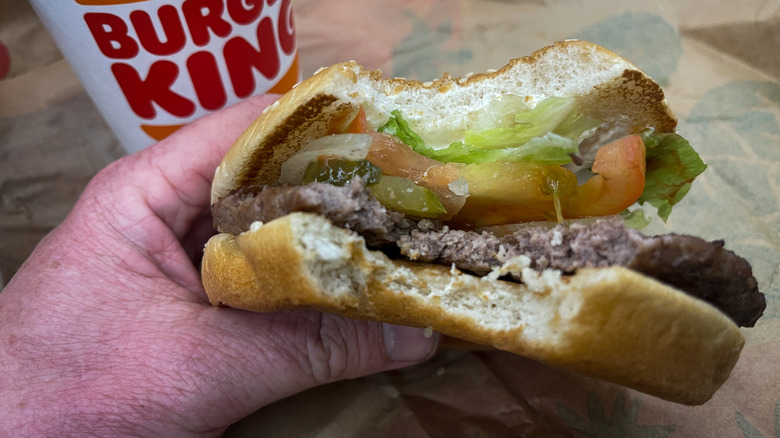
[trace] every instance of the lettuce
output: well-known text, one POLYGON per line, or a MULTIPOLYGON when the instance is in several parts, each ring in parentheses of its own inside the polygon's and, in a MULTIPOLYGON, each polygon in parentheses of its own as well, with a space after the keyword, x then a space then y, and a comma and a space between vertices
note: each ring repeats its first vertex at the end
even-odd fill
POLYGON ((576 102, 573 98, 550 97, 540 102, 532 110, 524 110, 518 107, 514 117, 515 125, 510 127, 502 127, 466 132, 464 142, 479 148, 488 149, 507 148, 526 144, 536 138, 542 137, 550 133, 566 138, 577 144, 581 141, 584 135, 600 125, 600 121, 585 115, 578 110, 576 102))
POLYGON ((497 125, 506 125, 507 112, 514 113, 514 122, 509 126, 466 131, 463 141, 453 143, 442 149, 433 149, 408 125, 398 110, 392 111, 392 118, 378 131, 391 133, 408 145, 416 152, 442 162, 454 162, 472 164, 494 161, 527 161, 542 164, 554 164, 561 165, 571 162, 570 155, 578 152, 578 143, 588 134, 600 124, 600 122, 579 112, 574 99, 551 97, 542 101, 531 110, 519 107, 523 99, 510 99, 494 104, 476 116, 481 126, 488 126, 493 118, 497 125))
POLYGON ((575 103, 573 99, 551 97, 540 102, 532 110, 525 110, 521 108, 516 109, 513 126, 492 128, 466 132, 464 142, 479 148, 488 149, 495 149, 519 146, 528 142, 533 138, 542 136, 553 131, 558 125, 562 123, 568 114, 575 110, 575 103))
POLYGON ((642 134, 647 153, 646 164, 645 188, 638 201, 640 205, 646 202, 656 208, 659 217, 665 222, 668 218, 674 205, 681 201, 688 192, 694 179, 708 168, 686 139, 675 133, 653 133, 649 131, 642 134))
POLYGON ((628 209, 624 211, 618 215, 623 221, 624 225, 628 227, 633 228, 637 230, 641 230, 650 224, 650 219, 646 217, 645 213, 642 209, 637 207, 633 209, 628 209))
POLYGON ((476 164, 495 161, 527 161, 542 164, 565 164, 571 161, 570 155, 578 151, 577 144, 569 139, 553 133, 549 133, 543 136, 535 138, 521 146, 496 149, 483 149, 461 142, 452 143, 448 148, 436 150, 432 149, 427 153, 414 149, 419 153, 445 163, 452 162, 471 164, 476 164))
POLYGON ((409 125, 398 110, 392 110, 391 117, 387 123, 378 129, 379 132, 386 132, 399 138, 404 143, 410 146, 416 152, 422 155, 430 157, 435 152, 409 125))

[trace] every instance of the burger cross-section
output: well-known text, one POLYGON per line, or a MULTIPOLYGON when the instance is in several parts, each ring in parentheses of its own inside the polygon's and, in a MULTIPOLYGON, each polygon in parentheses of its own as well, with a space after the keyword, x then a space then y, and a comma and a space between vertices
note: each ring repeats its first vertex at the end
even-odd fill
POLYGON ((313 308, 357 318, 431 328, 449 336, 512 352, 681 403, 702 404, 727 380, 745 342, 739 326, 753 327, 766 305, 748 262, 726 248, 724 242, 677 234, 646 236, 635 228, 649 205, 665 220, 706 167, 690 144, 675 132, 676 122, 659 85, 630 62, 598 46, 582 41, 565 41, 514 60, 498 71, 424 83, 383 77, 352 62, 326 67, 294 88, 263 113, 236 142, 216 171, 212 192, 214 224, 219 232, 204 248, 203 282, 212 304, 265 312, 313 308), (292 275, 302 279, 298 285, 284 281, 292 275))

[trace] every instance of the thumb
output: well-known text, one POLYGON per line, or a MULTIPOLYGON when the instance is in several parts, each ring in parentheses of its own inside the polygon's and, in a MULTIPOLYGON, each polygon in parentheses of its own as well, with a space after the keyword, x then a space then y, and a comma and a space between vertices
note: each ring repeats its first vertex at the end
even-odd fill
POLYGON ((238 417, 247 415, 265 405, 318 385, 408 366, 429 359, 435 352, 439 343, 439 335, 422 329, 366 321, 359 321, 335 315, 311 311, 285 313, 259 314, 224 308, 212 308, 212 313, 219 315, 222 339, 216 340, 219 350, 228 356, 232 366, 229 375, 216 379, 222 382, 221 390, 229 406, 236 406, 238 417))

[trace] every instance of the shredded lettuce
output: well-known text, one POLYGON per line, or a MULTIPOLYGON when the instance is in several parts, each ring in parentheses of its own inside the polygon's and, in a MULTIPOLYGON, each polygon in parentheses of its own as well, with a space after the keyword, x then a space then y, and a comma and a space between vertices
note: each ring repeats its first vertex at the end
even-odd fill
POLYGON ((675 133, 654 133, 649 131, 642 134, 647 153, 646 164, 645 188, 638 201, 641 204, 648 203, 657 209, 658 216, 665 222, 668 218, 674 205, 681 201, 688 192, 694 179, 708 168, 686 139, 675 133))

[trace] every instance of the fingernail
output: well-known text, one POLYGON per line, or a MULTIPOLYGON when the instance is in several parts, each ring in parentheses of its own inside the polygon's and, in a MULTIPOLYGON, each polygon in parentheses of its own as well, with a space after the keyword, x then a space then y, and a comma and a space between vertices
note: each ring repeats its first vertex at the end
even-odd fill
POLYGON ((385 352, 387 358, 392 361, 402 362, 413 361, 421 361, 430 358, 436 350, 439 340, 439 334, 429 329, 423 329, 382 323, 382 335, 385 352))

